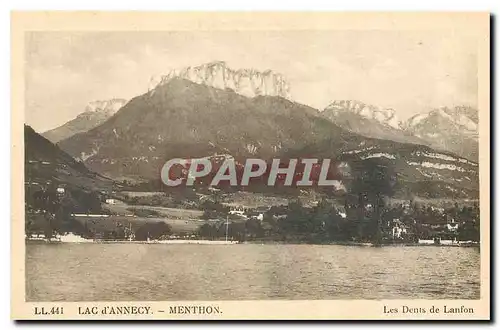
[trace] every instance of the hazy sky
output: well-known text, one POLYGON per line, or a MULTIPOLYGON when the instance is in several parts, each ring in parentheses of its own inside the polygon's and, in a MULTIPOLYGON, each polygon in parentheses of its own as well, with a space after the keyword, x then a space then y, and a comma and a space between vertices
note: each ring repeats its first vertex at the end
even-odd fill
POLYGON ((224 61, 233 69, 244 68, 271 69, 284 75, 291 86, 292 99, 322 110, 334 99, 354 99, 380 106, 394 108, 402 119, 438 106, 464 104, 477 106, 477 48, 475 39, 449 32, 373 31, 310 31, 246 32, 93 32, 78 33, 58 32, 33 32, 26 35, 26 122, 40 132, 59 126, 83 111, 87 103, 94 100, 117 98, 129 99, 146 92, 151 76, 166 73, 171 69, 218 60, 224 61))

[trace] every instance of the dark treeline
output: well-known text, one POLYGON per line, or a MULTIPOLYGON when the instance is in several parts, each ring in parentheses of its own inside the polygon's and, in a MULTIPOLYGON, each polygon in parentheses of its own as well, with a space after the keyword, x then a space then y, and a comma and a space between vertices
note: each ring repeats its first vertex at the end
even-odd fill
POLYGON ((77 189, 70 189, 66 188, 63 193, 58 193, 55 186, 49 185, 46 187, 27 187, 25 190, 25 233, 29 236, 33 233, 38 233, 43 232, 46 237, 51 237, 57 234, 80 231, 84 229, 82 224, 75 220, 71 215, 73 213, 102 213, 101 200, 98 192, 88 192, 77 189))
MULTIPOLYGON (((234 221, 229 225, 228 234, 232 239, 247 240, 258 239, 284 241, 315 242, 345 241, 381 243, 392 241, 416 242, 420 239, 440 238, 479 241, 479 208, 477 204, 472 207, 459 207, 457 203, 453 208, 441 210, 436 208, 420 206, 416 203, 389 205, 388 202, 395 193, 395 188, 398 183, 398 176, 394 169, 378 159, 368 159, 362 162, 354 162, 350 169, 352 176, 347 182, 349 192, 344 198, 343 207, 339 207, 325 199, 313 207, 306 207, 298 200, 281 207, 273 207, 264 214, 261 221, 251 217, 242 224, 234 221)), ((225 236, 224 221, 214 224, 206 224, 199 231, 200 236, 211 239, 219 238, 225 236)), ((224 213, 222 206, 211 205, 209 209, 205 211, 207 218, 224 213)))
MULTIPOLYGON (((479 241, 479 205, 460 207, 457 203, 452 207, 441 209, 412 202, 405 204, 389 204, 399 177, 389 167, 375 160, 368 159, 360 165, 354 163, 351 170, 355 175, 345 181, 349 193, 342 197, 333 200, 325 198, 312 207, 303 205, 298 198, 283 206, 274 206, 264 211, 251 211, 243 217, 229 214, 229 207, 222 205, 221 192, 212 194, 211 198, 198 199, 196 207, 204 211, 202 218, 208 221, 194 234, 200 238, 213 239, 227 238, 235 240, 262 240, 300 242, 365 242, 382 243, 392 241, 415 242, 419 239, 431 239, 435 238, 479 241)), ((26 234, 43 231, 48 238, 57 233, 74 232, 86 237, 94 237, 120 239, 133 237, 137 240, 156 239, 163 238, 172 233, 171 227, 162 222, 141 224, 132 228, 127 223, 110 229, 103 223, 103 228, 89 228, 88 224, 77 221, 70 215, 74 213, 104 213, 101 204, 104 197, 95 192, 67 189, 62 193, 58 193, 55 187, 32 189, 28 186, 26 190, 26 234)), ((159 215, 153 211, 131 206, 136 212, 144 216, 159 215)), ((177 204, 183 201, 182 193, 177 193, 172 198, 173 203, 177 204)), ((153 196, 155 204, 160 203, 163 196, 153 196)), ((138 201, 141 197, 129 197, 138 201)), ((191 189, 190 194, 196 194, 191 189)), ((193 200, 199 197, 191 196, 193 200)))
POLYGON ((479 241, 479 210, 478 205, 461 207, 457 206, 445 209, 440 209, 428 206, 420 206, 416 203, 389 205, 382 205, 377 208, 370 204, 361 206, 347 204, 343 207, 338 207, 326 200, 322 200, 314 207, 304 207, 300 201, 295 201, 286 206, 272 207, 264 213, 262 221, 253 216, 247 220, 221 219, 216 223, 202 225, 198 232, 199 237, 207 239, 223 239, 226 235, 226 220, 228 224, 227 229, 229 239, 244 241, 251 240, 264 240, 319 243, 328 242, 376 242, 380 243, 397 241, 410 242, 416 242, 420 239, 431 239, 438 237, 445 239, 457 239, 463 241, 479 241), (404 228, 405 232, 398 237, 394 237, 394 228, 404 228))
MULTIPOLYGON (((130 226, 126 223, 109 223, 101 219, 97 223, 81 222, 75 219, 71 214, 78 213, 104 214, 109 213, 102 208, 103 197, 94 191, 88 192, 76 189, 64 189, 64 192, 58 192, 55 185, 41 188, 26 188, 25 215, 25 232, 28 237, 34 234, 42 234, 48 238, 69 232, 74 233, 86 238, 111 239, 131 239, 143 241, 150 239, 152 240, 164 238, 172 233, 171 226, 162 221, 148 222, 138 225, 130 226)), ((136 214, 142 216, 159 215, 159 213, 149 210, 137 208, 132 208, 136 214)))

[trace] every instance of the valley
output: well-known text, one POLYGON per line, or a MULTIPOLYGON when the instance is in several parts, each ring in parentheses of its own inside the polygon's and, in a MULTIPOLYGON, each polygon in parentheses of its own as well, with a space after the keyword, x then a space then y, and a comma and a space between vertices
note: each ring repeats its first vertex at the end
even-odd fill
POLYGON ((215 62, 195 67, 188 67, 151 80, 151 85, 146 92, 127 101, 123 99, 91 102, 84 112, 68 123, 40 135, 29 127, 25 127, 26 163, 27 227, 31 231, 78 232, 81 236, 106 239, 185 237, 217 239, 226 236, 239 240, 347 241, 414 240, 420 236, 473 237, 477 231, 477 205, 479 190, 477 153, 467 145, 477 143, 477 117, 471 107, 441 108, 403 122, 398 119, 395 110, 382 108, 351 100, 334 101, 321 111, 294 101, 284 77, 271 71, 232 70, 223 62, 215 62), (259 158, 270 164, 275 157, 284 160, 310 158, 331 159, 335 166, 337 184, 331 187, 268 186, 258 179, 248 187, 210 186, 198 179, 192 187, 167 187, 160 181, 160 173, 166 161, 174 158, 189 159, 208 159, 215 167, 230 159, 239 171, 247 158, 259 158), (439 132, 464 148, 458 150, 440 136, 441 145, 431 139, 439 132), (446 228, 456 228, 455 223, 466 230, 466 234, 446 228), (408 234, 395 237, 395 227, 408 234))

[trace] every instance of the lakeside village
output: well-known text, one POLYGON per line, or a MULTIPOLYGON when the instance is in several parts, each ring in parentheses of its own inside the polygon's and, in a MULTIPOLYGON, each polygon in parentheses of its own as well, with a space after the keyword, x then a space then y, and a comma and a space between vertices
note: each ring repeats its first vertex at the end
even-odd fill
POLYGON ((343 203, 325 199, 306 205, 298 199, 290 200, 287 205, 250 207, 202 197, 182 208, 172 202, 165 193, 149 194, 145 197, 125 197, 121 200, 104 193, 87 193, 77 190, 71 191, 63 186, 52 187, 48 185, 42 189, 27 191, 25 231, 27 241, 72 242, 105 242, 200 243, 215 244, 253 242, 365 245, 389 245, 393 244, 420 245, 479 246, 480 228, 478 203, 462 206, 457 203, 444 207, 424 205, 410 200, 390 203, 379 197, 375 203, 362 194, 354 200, 345 199, 343 203))

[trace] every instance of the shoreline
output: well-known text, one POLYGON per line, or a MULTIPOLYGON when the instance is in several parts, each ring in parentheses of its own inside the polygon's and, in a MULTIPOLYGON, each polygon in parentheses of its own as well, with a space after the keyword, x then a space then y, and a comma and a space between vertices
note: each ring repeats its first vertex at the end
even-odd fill
POLYGON ((407 247, 412 246, 425 247, 480 247, 480 243, 474 242, 468 242, 448 244, 411 243, 405 243, 401 242, 395 243, 385 243, 380 244, 355 242, 327 242, 319 243, 291 241, 243 241, 205 240, 177 240, 147 241, 113 240, 85 239, 77 241, 53 240, 49 241, 45 239, 35 238, 36 239, 25 238, 25 244, 66 244, 70 243, 75 244, 149 244, 174 245, 178 244, 203 245, 233 245, 237 244, 256 245, 332 245, 343 246, 366 247, 407 247))

